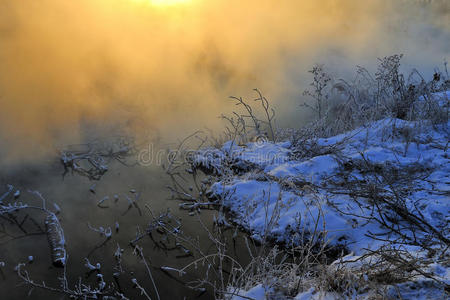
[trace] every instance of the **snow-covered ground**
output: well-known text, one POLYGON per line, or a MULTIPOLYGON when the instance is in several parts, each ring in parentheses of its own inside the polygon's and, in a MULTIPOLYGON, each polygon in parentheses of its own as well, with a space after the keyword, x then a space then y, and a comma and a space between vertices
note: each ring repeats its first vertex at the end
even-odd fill
MULTIPOLYGON (((350 253, 343 259, 354 260, 382 247, 401 247, 418 259, 427 259, 425 253, 411 241, 416 240, 450 239, 450 182, 449 123, 436 125, 426 121, 408 121, 391 118, 386 118, 349 132, 328 138, 319 138, 304 142, 314 145, 317 154, 294 155, 296 149, 290 141, 280 143, 258 142, 239 146, 227 141, 221 149, 203 149, 197 153, 193 165, 213 173, 222 175, 220 180, 212 185, 208 197, 220 199, 230 212, 234 222, 248 230, 254 239, 261 240, 267 238, 282 243, 301 243, 306 238, 324 238, 331 245, 339 245, 350 253), (396 206, 409 213, 405 215, 396 211, 396 206), (407 225, 409 221, 414 222, 413 226, 407 225)), ((432 279, 416 274, 413 284, 406 282, 397 286, 403 297, 407 299, 440 297, 440 291, 429 288, 432 279)), ((444 253, 447 263, 437 262, 431 258, 427 271, 436 279, 450 285, 450 257, 448 251, 444 253)), ((296 299, 333 299, 339 296, 330 293, 323 296, 310 289, 298 295, 296 299)), ((248 291, 245 296, 257 299, 264 299, 264 287, 259 285, 248 291)), ((448 105, 449 92, 436 95, 440 105, 448 105)), ((358 268, 355 264, 348 264, 348 268, 358 268)), ((431 247, 439 243, 430 242, 431 247)))

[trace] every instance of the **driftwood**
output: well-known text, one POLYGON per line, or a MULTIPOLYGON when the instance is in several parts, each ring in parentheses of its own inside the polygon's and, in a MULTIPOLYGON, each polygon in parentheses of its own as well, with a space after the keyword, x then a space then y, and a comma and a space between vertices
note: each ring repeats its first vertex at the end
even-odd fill
POLYGON ((59 267, 64 267, 66 263, 66 257, 65 242, 64 233, 62 228, 56 215, 52 213, 49 213, 45 221, 46 227, 46 231, 50 248, 52 261, 54 266, 59 267))

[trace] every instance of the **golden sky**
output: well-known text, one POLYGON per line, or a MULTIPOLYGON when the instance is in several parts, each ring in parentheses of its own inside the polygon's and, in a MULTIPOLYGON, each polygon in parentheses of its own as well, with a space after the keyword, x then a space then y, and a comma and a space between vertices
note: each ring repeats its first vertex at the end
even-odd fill
POLYGON ((297 104, 304 87, 308 68, 316 62, 325 62, 333 66, 361 64, 371 65, 379 57, 401 52, 407 54, 407 63, 432 68, 449 56, 449 6, 445 0, 427 4, 423 1, 293 0, 138 0, 1 0, 0 6, 0 136, 4 150, 1 155, 14 158, 29 155, 31 144, 35 155, 51 150, 56 145, 81 141, 92 134, 85 128, 95 128, 93 135, 120 131, 132 134, 160 134, 171 139, 202 126, 217 127, 217 115, 229 108, 228 95, 250 95, 253 88, 259 88, 274 101, 282 115, 285 111, 291 119, 297 111, 302 113, 297 104))

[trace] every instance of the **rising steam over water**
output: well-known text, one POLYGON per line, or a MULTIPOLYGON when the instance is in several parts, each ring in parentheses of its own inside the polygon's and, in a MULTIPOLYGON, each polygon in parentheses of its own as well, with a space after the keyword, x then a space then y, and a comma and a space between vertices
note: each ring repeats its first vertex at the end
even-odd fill
POLYGON ((429 74, 447 58, 450 52, 450 5, 449 1, 317 0, 291 1, 257 0, 191 0, 179 5, 157 6, 146 0, 21 0, 1 0, 0 5, 0 129, 2 162, 43 157, 60 145, 79 142, 104 134, 124 134, 156 138, 161 136, 168 140, 181 136, 197 128, 221 126, 217 117, 223 110, 230 110, 229 95, 250 96, 253 88, 260 88, 274 103, 283 125, 295 126, 306 113, 298 105, 308 81, 307 71, 314 62, 324 62, 337 72, 346 73, 356 64, 372 67, 377 58, 396 53, 405 53, 405 67, 414 66, 429 74))

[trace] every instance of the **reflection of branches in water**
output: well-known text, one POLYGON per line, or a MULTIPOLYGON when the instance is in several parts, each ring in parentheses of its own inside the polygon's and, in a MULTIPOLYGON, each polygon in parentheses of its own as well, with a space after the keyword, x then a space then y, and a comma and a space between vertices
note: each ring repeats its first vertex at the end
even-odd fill
POLYGON ((167 211, 156 216, 153 219, 147 226, 143 233, 139 228, 135 238, 130 241, 130 245, 135 246, 137 243, 139 241, 146 236, 149 236, 156 247, 163 250, 168 251, 176 249, 184 249, 186 254, 187 249, 181 247, 181 245, 175 244, 175 246, 168 246, 165 242, 170 244, 169 237, 166 232, 167 226, 171 226, 171 232, 181 232, 181 222, 177 219, 171 214, 170 210, 167 211), (157 241, 152 234, 157 233, 162 235, 161 239, 157 241))
POLYGON ((106 245, 109 240, 111 239, 112 235, 112 231, 111 227, 105 227, 101 226, 97 228, 90 225, 92 224, 88 223, 87 225, 90 230, 94 232, 101 234, 99 235, 105 238, 102 242, 94 247, 86 256, 86 258, 88 258, 97 250, 101 248, 106 245))
POLYGON ((142 216, 142 212, 137 202, 140 197, 141 193, 135 193, 134 198, 135 199, 131 199, 129 196, 125 194, 125 198, 126 198, 128 202, 128 206, 127 210, 123 213, 122 212, 122 216, 125 216, 133 207, 136 208, 140 216, 142 216))
POLYGON ((53 292, 67 295, 71 298, 78 299, 109 299, 106 297, 111 297, 114 299, 119 299, 123 300, 128 299, 121 293, 115 290, 114 286, 105 282, 101 273, 97 274, 98 284, 95 288, 90 285, 83 283, 80 279, 74 287, 69 289, 66 270, 64 266, 64 271, 62 276, 58 278, 62 287, 57 288, 46 285, 45 282, 38 283, 30 277, 28 271, 24 269, 25 265, 22 263, 17 265, 16 270, 18 275, 26 285, 30 287, 29 296, 34 289, 37 288, 53 292))
MULTIPOLYGON (((19 277, 23 282, 24 285, 30 288, 28 295, 36 288, 67 295, 71 298, 80 299, 103 299, 110 298, 126 300, 127 298, 119 291, 117 291, 115 285, 106 283, 99 267, 95 267, 97 285, 91 285, 87 283, 82 283, 81 277, 72 289, 70 288, 67 278, 67 254, 65 248, 65 243, 63 230, 55 213, 47 209, 46 199, 37 191, 31 191, 29 192, 38 197, 42 202, 41 206, 35 206, 21 203, 14 200, 14 202, 6 202, 7 196, 2 196, 0 206, 0 217, 4 222, 0 223, 1 233, 11 239, 15 239, 36 234, 47 234, 51 252, 53 264, 62 268, 62 274, 58 277, 59 287, 53 287, 49 286, 44 282, 33 280, 26 269, 24 263, 19 263, 15 269, 19 277), (46 230, 44 231, 37 221, 29 214, 21 215, 26 210, 34 210, 42 212, 46 214, 46 230), (13 226, 23 234, 18 236, 9 233, 6 229, 5 222, 13 226), (33 225, 38 231, 30 231, 28 225, 33 225)), ((105 230, 102 232, 106 237, 109 231, 105 230)), ((0 272, 4 278, 3 272, 0 269, 0 272)), ((94 230, 100 232, 101 228, 94 230)))
POLYGON ((46 199, 37 191, 28 191, 32 194, 38 197, 42 202, 42 206, 36 206, 25 204, 17 201, 17 197, 14 197, 14 202, 4 202, 4 201, 11 190, 11 186, 9 186, 9 191, 5 194, 0 205, 0 217, 11 225, 12 225, 23 234, 19 236, 8 233, 5 225, 1 222, 1 233, 3 234, 0 238, 9 238, 10 240, 38 234, 47 234, 51 254, 53 263, 56 266, 61 267, 65 265, 66 255, 64 233, 57 217, 55 213, 46 208, 46 199), (28 213, 20 220, 20 213, 26 210, 36 210, 45 213, 46 217, 45 221, 46 227, 45 232, 41 227, 28 213), (29 232, 25 227, 29 220, 39 231, 29 232))
POLYGON ((35 219, 28 214, 25 215, 22 220, 18 220, 20 216, 14 212, 10 212, 12 213, 1 214, 0 217, 2 220, 18 229, 22 234, 17 235, 9 232, 4 222, 0 222, 0 240, 6 240, 1 242, 1 244, 6 243, 10 241, 15 240, 34 235, 40 235, 45 234, 45 232, 35 219), (31 223, 35 226, 37 230, 31 232, 25 229, 26 223, 31 223))
POLYGON ((109 240, 110 242, 110 238, 107 238, 98 245, 93 248, 86 256, 87 258, 91 257, 92 254, 97 250, 105 246, 108 242, 109 240))
POLYGON ((79 150, 70 150, 70 149, 61 151, 61 161, 64 167, 63 177, 70 171, 75 172, 92 180, 99 180, 108 170, 108 165, 113 159, 126 166, 133 166, 137 164, 136 161, 131 164, 127 162, 127 159, 135 154, 136 150, 132 139, 120 138, 108 144, 96 142, 72 146, 71 148, 77 147, 79 150))
MULTIPOLYGON (((190 266, 195 264, 198 262, 209 266, 206 273, 206 277, 209 278, 209 272, 211 271, 217 278, 221 278, 222 273, 215 269, 209 267, 214 265, 215 255, 207 255, 204 251, 200 245, 199 238, 195 239, 185 235, 179 226, 175 226, 169 222, 159 222, 159 230, 167 236, 172 236, 175 240, 177 248, 178 247, 187 253, 191 254, 192 252, 185 246, 183 244, 187 245, 195 250, 199 254, 201 258, 193 263, 188 265, 190 266)), ((197 281, 192 281, 185 284, 190 289, 202 292, 202 293, 206 291, 204 287, 205 285, 209 285, 212 283, 202 280, 197 281)), ((153 220, 157 222, 159 221, 161 215, 157 216, 150 208, 147 204, 146 207, 150 213, 153 220)), ((186 267, 178 271, 181 276, 188 267, 186 267)), ((208 231, 209 240, 214 236, 204 227, 202 228, 208 231)), ((165 267, 165 271, 172 270, 176 270, 174 269, 165 267)), ((204 225, 199 218, 199 220, 203 227, 204 225)), ((222 243, 218 243, 219 245, 224 246, 222 243)), ((211 241, 218 242, 215 239, 211 241)), ((230 257, 231 261, 233 259, 230 257)))

